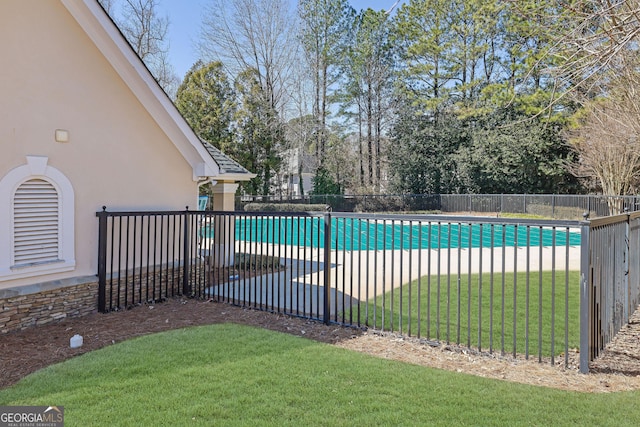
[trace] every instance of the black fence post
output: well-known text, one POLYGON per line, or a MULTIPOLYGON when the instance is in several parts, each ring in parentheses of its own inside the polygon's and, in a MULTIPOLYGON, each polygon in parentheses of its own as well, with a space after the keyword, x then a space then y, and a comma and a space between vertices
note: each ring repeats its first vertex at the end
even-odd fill
POLYGON ((590 248, 590 223, 588 222, 588 211, 584 216, 584 222, 581 226, 581 258, 580 297, 580 347, 579 368, 580 372, 585 374, 589 372, 589 362, 591 358, 591 348, 590 337, 592 336, 591 311, 591 292, 592 288, 591 263, 590 257, 591 253, 590 248))
POLYGON ((103 206, 103 211, 95 213, 99 221, 98 252, 98 311, 106 314, 106 267, 107 237, 107 217, 106 206, 103 206))
POLYGON ((183 267, 182 288, 182 292, 183 296, 189 296, 189 288, 190 256, 189 252, 190 244, 190 235, 189 231, 190 229, 189 225, 190 217, 188 209, 188 205, 184 214, 184 224, 183 231, 184 235, 183 250, 183 267))
POLYGON ((331 215, 329 211, 324 214, 324 293, 324 311, 323 318, 326 325, 330 325, 331 311, 331 257, 331 242, 332 238, 331 233, 331 215))

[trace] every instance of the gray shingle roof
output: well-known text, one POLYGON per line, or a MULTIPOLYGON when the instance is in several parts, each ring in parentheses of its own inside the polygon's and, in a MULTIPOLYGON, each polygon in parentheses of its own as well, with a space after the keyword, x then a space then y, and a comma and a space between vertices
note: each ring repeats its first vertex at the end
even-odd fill
POLYGON ((229 174, 236 175, 249 175, 248 178, 256 176, 245 168, 207 141, 200 138, 200 140, 211 156, 220 168, 220 174, 223 175, 229 174))

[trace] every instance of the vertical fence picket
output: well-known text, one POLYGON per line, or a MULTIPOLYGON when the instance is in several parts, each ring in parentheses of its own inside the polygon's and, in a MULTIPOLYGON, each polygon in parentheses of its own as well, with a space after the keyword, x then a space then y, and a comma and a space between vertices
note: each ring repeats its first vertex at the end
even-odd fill
POLYGON ((188 208, 183 217, 183 243, 182 254, 181 254, 183 266, 182 277, 182 294, 186 297, 189 293, 189 278, 190 274, 189 267, 190 231, 190 225, 189 223, 188 208))
POLYGON ((400 268, 398 268, 399 277, 398 281, 399 285, 399 299, 398 322, 398 332, 402 334, 403 328, 403 296, 404 292, 403 285, 404 287, 403 276, 403 256, 404 252, 403 243, 404 234, 402 222, 400 222, 399 237, 400 245, 399 252, 399 262, 400 268))
POLYGON ((427 250, 428 248, 427 257, 427 297, 426 312, 427 322, 426 326, 427 332, 426 336, 429 338, 431 337, 431 276, 432 270, 431 266, 432 256, 432 240, 433 236, 432 223, 431 221, 427 221, 427 250))
MULTIPOLYGON (((469 222, 468 226, 469 234, 469 239, 467 263, 467 302, 466 306, 467 314, 467 346, 471 348, 471 331, 472 315, 471 311, 472 303, 471 301, 472 297, 472 259, 471 250, 472 252, 471 238, 473 230, 473 224, 469 222)), ((459 227, 463 226, 459 223, 459 227)))
MULTIPOLYGON (((386 238, 382 246, 383 247, 382 251, 382 294, 381 301, 382 299, 381 308, 381 317, 380 330, 384 331, 386 325, 385 321, 387 317, 386 314, 386 284, 386 269, 387 261, 386 263, 387 255, 387 243, 386 238)), ((387 224, 387 219, 383 219, 383 230, 386 230, 387 224)), ((353 262, 351 265, 353 266, 353 262)), ((376 303, 377 306, 377 300, 376 303)))
POLYGON ((501 355, 505 355, 505 303, 506 281, 506 225, 503 224, 501 228, 502 230, 502 241, 501 254, 502 258, 501 271, 501 338, 501 355))
POLYGON ((96 214, 99 220, 98 259, 98 310, 103 313, 107 311, 106 302, 106 291, 107 257, 107 223, 108 217, 106 211, 106 207, 103 207, 103 211, 96 214))
MULTIPOLYGON (((110 271, 114 271, 114 266, 116 263, 114 259, 115 257, 115 247, 118 246, 118 263, 119 263, 120 259, 120 251, 121 245, 119 241, 116 245, 115 241, 115 233, 116 225, 115 227, 116 220, 115 222, 116 217, 111 219, 112 224, 111 231, 111 243, 110 260, 111 258, 110 267, 110 271)), ((113 303, 113 276, 110 281, 111 285, 109 287, 109 306, 111 307, 113 303)), ((120 290, 121 280, 119 274, 116 282, 118 302, 120 295, 120 290)), ((121 218, 117 218, 119 219, 118 223, 121 223, 121 218)), ((118 272, 120 269, 119 264, 118 265, 118 272)))
MULTIPOLYGON (((479 225, 479 242, 478 246, 479 250, 478 265, 479 270, 478 279, 478 348, 481 352, 482 348, 482 333, 483 323, 482 319, 483 283, 483 250, 484 252, 483 243, 483 238, 484 232, 482 222, 479 225)), ((471 234, 470 232, 469 243, 470 249, 471 251, 471 234)))
POLYGON ((408 247, 408 262, 409 266, 408 271, 408 287, 407 322, 407 332, 408 336, 412 336, 412 319, 413 293, 412 295, 413 287, 412 275, 413 257, 413 221, 409 221, 408 226, 409 226, 408 247))
MULTIPOLYGON (((370 271, 370 257, 371 251, 369 250, 371 247, 371 237, 370 233, 371 229, 371 224, 367 221, 363 221, 366 227, 366 240, 365 247, 367 248, 366 257, 366 276, 364 284, 365 284, 365 301, 369 301, 369 283, 371 282, 370 271)), ((358 283, 358 289, 357 296, 356 300, 360 301, 362 298, 362 283, 360 280, 358 283)), ((360 310, 360 303, 357 306, 357 319, 359 319, 361 315, 360 310)), ((350 304, 352 301, 352 296, 350 299, 350 304)))
POLYGON ((551 246, 552 254, 551 261, 552 265, 551 270, 551 280, 552 284, 551 291, 551 365, 555 364, 555 338, 556 302, 556 234, 556 229, 557 228, 553 227, 552 242, 551 246))
POLYGON ((437 268, 436 291, 436 339, 439 340, 440 338, 440 321, 441 289, 441 249, 442 245, 441 226, 441 222, 437 222, 437 268))
POLYGON ((390 319, 389 329, 392 333, 394 330, 394 298, 395 292, 393 291, 395 284, 395 268, 395 237, 395 220, 392 220, 391 223, 391 279, 390 304, 390 308, 389 321, 390 319))
MULTIPOLYGON (((422 223, 419 223, 418 227, 418 257, 417 292, 417 300, 418 298, 417 307, 417 337, 420 338, 421 336, 421 319, 422 297, 421 299, 422 291, 422 268, 421 270, 422 263, 421 263, 423 247, 422 246, 422 229, 423 231, 422 223)), ((426 250, 429 250, 428 246, 426 250)))
POLYGON ((569 243, 570 239, 569 228, 565 232, 565 242, 567 242, 565 245, 565 269, 564 267, 565 275, 565 316, 564 331, 565 329, 564 341, 565 369, 569 364, 569 297, 569 258, 570 254, 569 249, 569 243))
POLYGON ((590 301, 592 277, 591 263, 590 256, 591 258, 590 246, 592 243, 590 239, 590 232, 591 226, 587 223, 581 224, 581 255, 580 278, 580 359, 579 366, 580 372, 585 373, 589 372, 590 350, 590 338, 591 324, 590 301))
POLYGON ((518 226, 517 223, 514 227, 514 244, 513 248, 514 252, 513 259, 514 266, 513 267, 513 323, 513 332, 512 336, 513 344, 513 352, 512 354, 515 359, 517 353, 517 275, 518 253, 517 254, 518 246, 518 226))
POLYGON ((145 285, 144 299, 142 296, 142 285, 140 288, 140 295, 141 293, 140 301, 149 301, 149 288, 151 276, 150 274, 151 258, 151 220, 152 216, 147 216, 146 239, 146 252, 145 250, 146 259, 144 263, 145 266, 144 269, 141 263, 141 278, 142 276, 142 271, 145 271, 144 277, 145 285))
POLYGON ((495 253, 494 249, 495 239, 495 225, 491 223, 490 228, 490 240, 491 244, 490 261, 490 276, 489 313, 490 318, 489 323, 489 352, 493 354, 493 340, 494 300, 494 271, 495 253))
POLYGON ((526 227, 526 266, 525 268, 526 272, 525 299, 526 297, 525 308, 525 359, 529 360, 530 318, 530 272, 531 250, 530 252, 531 244, 531 228, 528 224, 526 227))
MULTIPOLYGON (((378 221, 377 217, 374 221, 374 255, 374 271, 378 272, 379 264, 378 266, 378 261, 379 245, 378 247, 379 239, 378 233, 379 231, 378 221)), ((377 324, 376 323, 377 317, 377 303, 378 281, 378 274, 374 274, 373 292, 373 296, 374 300, 373 307, 373 325, 377 324)), ((369 304, 365 304, 365 319, 369 319, 369 304)), ((368 321, 365 325, 369 325, 368 321)), ((360 326, 360 323, 357 324, 360 326)))
POLYGON ((542 227, 539 227, 539 258, 538 281, 538 362, 542 364, 542 347, 543 331, 542 327, 543 323, 543 303, 542 305, 543 297, 543 231, 542 227))
POLYGON ((324 311, 323 316, 325 324, 330 324, 331 316, 330 304, 331 300, 331 276, 330 272, 331 260, 331 214, 326 212, 323 219, 324 221, 324 311))

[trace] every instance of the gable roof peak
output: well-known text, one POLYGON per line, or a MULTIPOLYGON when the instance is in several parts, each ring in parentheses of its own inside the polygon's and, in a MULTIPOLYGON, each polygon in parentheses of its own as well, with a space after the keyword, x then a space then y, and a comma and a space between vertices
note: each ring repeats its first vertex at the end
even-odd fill
MULTIPOLYGON (((161 129, 173 143, 184 158, 192 166, 194 182, 206 179, 219 179, 222 169, 220 163, 235 162, 221 152, 214 155, 195 133, 185 120, 167 94, 163 90, 104 9, 97 0, 60 0, 88 36, 161 129)), ((243 168, 244 172, 237 175, 237 180, 249 180, 255 176, 243 168)))

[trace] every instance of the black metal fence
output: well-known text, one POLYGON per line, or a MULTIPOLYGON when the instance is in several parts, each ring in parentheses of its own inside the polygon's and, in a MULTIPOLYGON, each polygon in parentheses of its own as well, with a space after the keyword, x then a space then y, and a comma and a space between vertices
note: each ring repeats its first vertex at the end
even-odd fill
POLYGON ((605 216, 622 213, 626 211, 632 212, 640 209, 640 196, 622 196, 614 197, 598 195, 571 195, 501 194, 408 194, 406 195, 311 195, 284 197, 280 196, 261 196, 245 195, 236 197, 236 209, 241 211, 247 203, 280 203, 321 204, 330 205, 333 212, 406 212, 429 211, 454 212, 517 213, 531 214, 560 219, 581 219, 585 213, 592 217, 605 216))
POLYGON ((205 282, 203 260, 199 253, 197 218, 188 212, 108 212, 104 211, 96 213, 99 219, 99 241, 98 276, 99 288, 98 309, 102 312, 117 310, 145 303, 182 295, 189 296, 197 296, 205 282))
POLYGON ((99 212, 99 310, 105 312, 176 296, 204 298, 331 323, 372 328, 468 346, 492 352, 509 353, 552 363, 562 353, 567 363, 569 350, 580 346, 580 283, 581 238, 588 222, 528 220, 457 216, 332 213, 318 214, 179 211, 175 212, 104 212, 99 212))
POLYGON ((619 330, 629 322, 630 317, 637 308, 640 301, 640 213, 627 214, 597 219, 590 222, 590 227, 583 232, 582 255, 582 266, 581 327, 581 370, 585 373, 588 369, 588 362, 598 356, 619 330))

